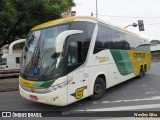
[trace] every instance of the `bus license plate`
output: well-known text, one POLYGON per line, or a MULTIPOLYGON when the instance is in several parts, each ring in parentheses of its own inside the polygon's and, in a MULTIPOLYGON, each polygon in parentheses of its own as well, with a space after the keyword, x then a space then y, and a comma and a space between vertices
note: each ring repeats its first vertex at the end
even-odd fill
POLYGON ((33 100, 38 100, 37 96, 31 95, 30 94, 30 99, 33 100))

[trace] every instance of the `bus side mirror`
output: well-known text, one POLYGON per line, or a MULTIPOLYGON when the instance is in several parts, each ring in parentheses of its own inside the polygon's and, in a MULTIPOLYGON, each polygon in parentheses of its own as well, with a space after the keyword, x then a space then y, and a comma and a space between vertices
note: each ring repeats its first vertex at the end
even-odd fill
POLYGON ((56 53, 61 53, 62 52, 65 39, 69 36, 75 34, 83 33, 83 31, 79 30, 66 30, 68 31, 61 32, 57 37, 55 41, 55 49, 56 53))

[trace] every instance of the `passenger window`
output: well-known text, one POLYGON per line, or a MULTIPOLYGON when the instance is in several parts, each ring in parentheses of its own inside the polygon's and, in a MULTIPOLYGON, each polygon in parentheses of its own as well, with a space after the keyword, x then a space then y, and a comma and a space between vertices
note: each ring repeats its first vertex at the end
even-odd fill
POLYGON ((16 64, 20 64, 21 60, 21 58, 20 57, 16 57, 16 64))
POLYGON ((124 33, 121 32, 117 30, 112 29, 112 42, 110 44, 110 49, 126 49, 125 46, 126 45, 127 47, 128 43, 127 45, 124 39, 124 33))
POLYGON ((110 48, 111 36, 111 32, 110 28, 104 27, 99 25, 98 27, 98 31, 96 40, 94 50, 93 54, 94 52, 94 54, 99 52, 105 49, 109 49, 110 48))
POLYGON ((76 21, 72 23, 71 26, 71 30, 81 30, 84 32, 81 34, 72 35, 72 39, 74 39, 74 41, 81 41, 82 43, 82 55, 83 53, 82 58, 83 62, 85 62, 87 57, 88 52, 90 44, 90 40, 91 41, 95 26, 95 23, 80 21, 76 21))
POLYGON ((82 62, 81 46, 81 42, 70 42, 68 54, 68 66, 73 66, 78 64, 82 62))

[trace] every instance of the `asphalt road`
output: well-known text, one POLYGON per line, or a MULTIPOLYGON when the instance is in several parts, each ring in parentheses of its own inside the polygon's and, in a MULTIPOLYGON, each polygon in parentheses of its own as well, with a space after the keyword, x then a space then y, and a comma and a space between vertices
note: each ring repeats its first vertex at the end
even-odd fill
POLYGON ((135 78, 125 82, 106 90, 106 94, 103 99, 97 100, 91 100, 88 98, 85 99, 72 104, 64 107, 59 107, 47 105, 30 101, 27 100, 21 97, 18 91, 6 92, 0 92, 0 111, 64 111, 68 112, 81 111, 160 111, 160 63, 153 63, 152 66, 151 70, 146 74, 146 76, 140 79, 139 78, 135 78))
POLYGON ((19 89, 18 86, 19 82, 18 84, 18 76, 10 77, 1 77, 0 75, 0 92, 11 91, 17 91, 19 89))

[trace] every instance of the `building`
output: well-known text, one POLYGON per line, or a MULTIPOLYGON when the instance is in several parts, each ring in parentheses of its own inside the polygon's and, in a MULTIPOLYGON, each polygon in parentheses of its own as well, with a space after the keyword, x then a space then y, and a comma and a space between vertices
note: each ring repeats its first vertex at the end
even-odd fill
POLYGON ((160 44, 158 44, 154 46, 151 46, 151 50, 152 58, 153 61, 160 61, 160 44))
POLYGON ((76 11, 72 11, 72 9, 70 9, 67 11, 62 13, 62 16, 66 18, 67 17, 71 17, 76 15, 76 11))
POLYGON ((1 49, 0 47, 0 54, 3 54, 8 53, 9 45, 10 44, 8 44, 4 45, 1 49))

